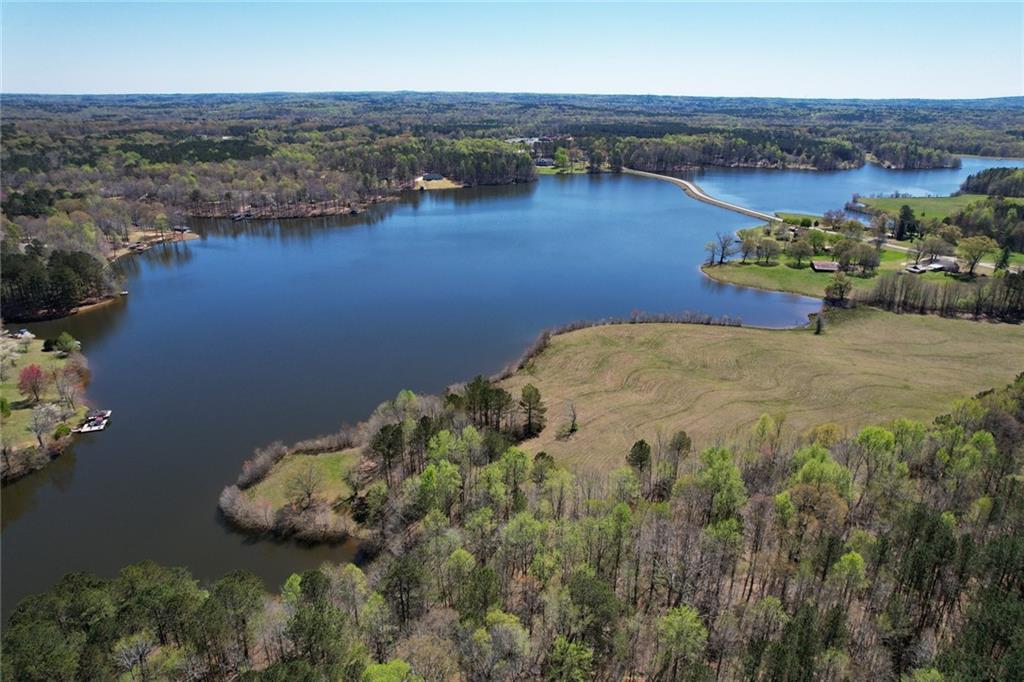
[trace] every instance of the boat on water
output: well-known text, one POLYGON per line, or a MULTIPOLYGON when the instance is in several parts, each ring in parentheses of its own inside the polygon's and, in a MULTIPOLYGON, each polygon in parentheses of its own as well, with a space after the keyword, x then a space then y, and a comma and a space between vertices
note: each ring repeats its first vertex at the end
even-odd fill
POLYGON ((73 431, 77 433, 90 433, 104 430, 107 426, 110 418, 112 414, 112 410, 95 410, 88 413, 83 423, 73 431))

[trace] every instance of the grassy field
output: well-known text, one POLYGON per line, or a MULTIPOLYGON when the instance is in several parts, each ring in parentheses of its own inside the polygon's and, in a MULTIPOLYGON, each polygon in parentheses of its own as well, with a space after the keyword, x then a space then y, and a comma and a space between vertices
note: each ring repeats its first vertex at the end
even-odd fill
MULTIPOLYGON (((897 215, 902 205, 909 205, 919 219, 937 218, 941 220, 954 214, 974 201, 985 199, 986 195, 972 194, 965 194, 947 197, 861 198, 862 202, 868 206, 893 215, 897 215)), ((1024 253, 1012 252, 1010 259, 1010 264, 1015 266, 1024 265, 1024 253)), ((1006 198, 1006 201, 1024 204, 1024 198, 1006 198)), ((989 257, 982 262, 988 265, 994 264, 994 257, 989 257)), ((911 242, 899 242, 910 247, 911 242)))
POLYGON ((813 225, 816 221, 820 224, 822 220, 822 216, 813 214, 782 212, 778 212, 775 214, 788 224, 799 225, 803 219, 809 219, 813 225))
POLYGON ((351 495, 351 490, 345 480, 345 473, 358 462, 359 454, 357 450, 351 449, 342 451, 313 455, 292 454, 287 456, 273 468, 270 474, 259 483, 246 491, 253 500, 267 500, 275 509, 284 506, 289 500, 288 487, 291 480, 312 464, 320 472, 321 488, 319 496, 332 502, 340 498, 345 498, 351 495))
POLYGON ((1010 382, 1024 367, 1024 327, 890 313, 864 308, 831 317, 823 334, 815 336, 810 329, 779 330, 691 325, 649 324, 595 327, 553 337, 550 347, 504 384, 516 395, 525 383, 537 385, 548 408, 548 424, 540 436, 524 444, 530 452, 545 451, 565 464, 604 468, 620 466, 631 444, 641 437, 653 443, 660 431, 666 440, 678 429, 686 429, 698 449, 744 436, 762 413, 785 414, 787 431, 795 433, 830 421, 851 429, 904 417, 927 421, 949 408, 952 400, 1010 382), (566 442, 555 439, 569 400, 575 404, 580 430, 566 442))
MULTIPOLYGON (((67 358, 60 358, 55 352, 42 352, 43 340, 32 340, 27 353, 18 353, 15 358, 16 365, 9 368, 6 380, 0 383, 0 396, 9 400, 12 411, 10 416, 2 419, 2 440, 5 447, 17 449, 37 444, 35 436, 29 431, 33 403, 22 397, 17 388, 19 374, 24 367, 37 363, 46 373, 55 367, 63 367, 67 362, 67 358)), ((73 426, 83 419, 87 409, 84 405, 80 405, 73 415, 68 418, 66 423, 73 426)), ((41 398, 42 402, 56 402, 58 398, 57 391, 49 384, 41 398)))
POLYGON ((579 174, 585 174, 589 172, 586 163, 579 162, 572 165, 572 168, 562 168, 538 166, 536 168, 538 175, 556 175, 579 174))
POLYGON ((415 191, 421 189, 428 190, 460 189, 465 186, 459 183, 446 178, 438 180, 424 180, 421 178, 415 181, 414 186, 415 191))
MULTIPOLYGON (((954 214, 971 203, 985 199, 986 195, 972 194, 964 194, 948 197, 916 197, 894 198, 881 198, 861 197, 860 201, 868 206, 896 216, 903 205, 909 205, 919 219, 925 219, 936 218, 941 220, 954 214)), ((1008 202, 1024 203, 1024 199, 1008 198, 1008 202)))
MULTIPOLYGON (((805 260, 800 268, 787 256, 783 255, 772 265, 755 264, 750 262, 745 264, 735 261, 723 265, 709 266, 702 266, 702 271, 714 280, 744 286, 796 293, 819 298, 823 297, 825 288, 832 277, 831 273, 815 272, 810 266, 809 260, 805 260)), ((848 273, 847 277, 856 290, 869 289, 880 272, 901 270, 909 255, 902 252, 883 248, 879 267, 874 274, 867 276, 848 273)), ((942 279, 942 274, 928 273, 922 277, 942 279)), ((827 254, 815 258, 828 260, 827 254)))

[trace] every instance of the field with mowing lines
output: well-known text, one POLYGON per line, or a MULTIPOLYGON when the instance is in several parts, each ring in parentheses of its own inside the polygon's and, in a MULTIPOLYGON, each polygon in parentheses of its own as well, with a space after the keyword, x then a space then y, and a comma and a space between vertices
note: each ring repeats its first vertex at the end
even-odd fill
POLYGON ((831 421, 850 429, 903 417, 929 421, 959 397, 1006 384, 1024 369, 1024 327, 888 313, 869 308, 831 315, 824 334, 816 336, 810 329, 781 330, 670 324, 648 324, 595 327, 555 336, 547 349, 503 384, 516 395, 525 383, 537 385, 548 408, 548 424, 540 436, 523 444, 530 452, 546 451, 564 464, 605 469, 622 465, 631 444, 641 437, 654 443, 660 430, 666 441, 676 429, 686 429, 699 449, 744 435, 762 413, 785 414, 787 430, 797 432, 831 421), (555 439, 569 400, 575 403, 580 430, 566 442, 555 439))

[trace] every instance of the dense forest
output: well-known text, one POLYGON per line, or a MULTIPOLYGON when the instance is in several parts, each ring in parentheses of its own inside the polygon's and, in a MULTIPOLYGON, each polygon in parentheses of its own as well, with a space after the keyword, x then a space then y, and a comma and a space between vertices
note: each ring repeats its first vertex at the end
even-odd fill
POLYGON ((17 607, 3 633, 3 677, 17 680, 131 679, 358 680, 598 680, 813 679, 1011 680, 1024 678, 1024 495, 1020 475, 1024 450, 1024 374, 1009 386, 960 401, 930 424, 900 418, 848 434, 832 423, 793 435, 780 417, 763 416, 744 439, 695 447, 685 432, 636 441, 613 472, 567 471, 542 452, 531 457, 509 441, 527 434, 546 416, 541 396, 525 389, 520 401, 482 378, 438 400, 405 393, 376 411, 364 457, 374 476, 350 502, 376 556, 365 565, 330 565, 291 577, 271 595, 254 576, 237 572, 202 586, 186 571, 147 563, 129 566, 111 580, 71 573, 49 592, 28 598, 17 607))
MULTIPOLYGON (((677 170, 701 165, 835 169, 856 167, 871 158, 897 169, 956 165, 958 153, 1024 156, 1024 115, 1017 99, 936 102, 896 100, 878 102, 668 97, 406 93, 340 93, 328 94, 65 96, 5 95, 1 145, 3 254, 22 254, 29 243, 41 244, 43 261, 55 250, 84 252, 101 264, 140 230, 164 231, 192 216, 254 215, 279 218, 353 211, 378 198, 411 187, 415 177, 431 171, 470 185, 528 182, 535 178, 534 158, 566 148, 594 171, 628 166, 651 171, 677 170)), ((18 310, 57 311, 51 287, 10 280, 4 267, 4 302, 18 310)))
POLYGON ((1005 197, 1024 197, 1024 169, 1002 167, 1004 168, 990 168, 969 176, 962 184, 960 189, 961 193, 991 195, 1005 197))

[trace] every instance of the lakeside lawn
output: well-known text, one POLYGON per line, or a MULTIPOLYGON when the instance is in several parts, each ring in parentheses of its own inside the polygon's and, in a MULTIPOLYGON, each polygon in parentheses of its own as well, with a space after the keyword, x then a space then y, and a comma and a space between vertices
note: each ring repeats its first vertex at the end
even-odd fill
MULTIPOLYGON (((908 205, 919 219, 926 219, 936 218, 940 220, 951 216, 972 203, 986 199, 987 195, 977 194, 962 194, 944 197, 860 197, 860 201, 869 207, 894 215, 898 214, 903 205, 908 205)), ((1024 199, 1016 198, 1006 198, 1007 202, 1024 203, 1024 199)))
POLYGON ((814 214, 785 212, 776 212, 776 215, 788 224, 795 225, 800 225, 803 220, 806 219, 811 221, 812 226, 817 222, 820 227, 823 216, 814 214))
POLYGON ((538 175, 559 175, 582 174, 586 174, 590 172, 587 167, 587 163, 578 163, 569 168, 558 168, 551 166, 546 167, 542 166, 535 166, 538 175))
MULTIPOLYGON (((816 272, 810 267, 810 259, 805 259, 799 268, 789 256, 781 255, 777 260, 768 265, 749 262, 730 261, 723 265, 703 265, 700 270, 716 281, 768 290, 790 292, 818 298, 823 298, 825 288, 832 277, 832 273, 816 272)), ((880 264, 874 273, 866 275, 847 273, 847 278, 853 285, 854 290, 868 290, 881 272, 901 270, 907 261, 909 254, 883 247, 880 256, 880 264)), ((942 279, 942 273, 928 273, 920 276, 929 279, 942 279)), ((830 256, 823 254, 813 258, 828 260, 830 256)))
MULTIPOLYGON (((33 364, 39 365, 46 374, 54 368, 63 368, 67 363, 69 358, 62 358, 55 352, 46 352, 42 350, 44 342, 40 339, 34 339, 30 344, 26 353, 16 353, 14 366, 8 368, 6 379, 0 383, 0 396, 8 401, 11 408, 10 416, 2 418, 2 438, 4 447, 16 450, 37 445, 36 437, 29 430, 34 403, 20 394, 17 387, 19 375, 23 368, 33 364)), ((77 425, 84 417, 88 408, 82 403, 63 423, 69 426, 77 425)), ((57 402, 59 397, 52 383, 48 383, 41 397, 41 402, 57 402)))
POLYGON ((268 475, 261 481, 244 492, 255 501, 266 501, 275 509, 281 508, 291 500, 292 496, 289 491, 290 483, 312 465, 319 475, 320 487, 317 496, 332 503, 350 496, 352 491, 345 479, 345 474, 359 462, 359 452, 356 448, 314 455, 300 454, 290 454, 276 464, 268 475))
POLYGON ((779 330, 676 324, 644 324, 595 327, 555 336, 547 349, 502 385, 516 395, 526 382, 538 386, 548 407, 548 425, 538 437, 523 444, 532 453, 545 451, 566 465, 606 469, 621 466, 631 445, 640 438, 655 444, 659 431, 666 442, 677 429, 686 429, 698 449, 745 436, 762 413, 785 415, 785 430, 792 434, 831 421, 849 430, 901 417, 927 421, 949 409, 955 399, 1010 382, 1024 364, 1024 326, 901 314, 863 308, 830 313, 823 335, 815 335, 812 329, 779 330), (567 441, 555 438, 569 400, 575 405, 580 430, 567 441))

